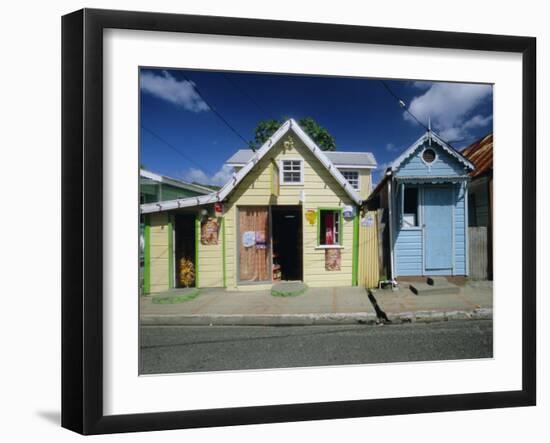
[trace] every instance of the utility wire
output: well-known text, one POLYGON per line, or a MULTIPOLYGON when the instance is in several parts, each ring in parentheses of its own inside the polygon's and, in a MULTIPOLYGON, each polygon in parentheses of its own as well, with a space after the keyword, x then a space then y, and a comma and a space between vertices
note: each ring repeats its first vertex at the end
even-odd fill
POLYGON ((396 95, 387 84, 384 80, 380 80, 381 83, 390 95, 396 99, 401 108, 402 108, 420 125, 428 131, 430 130, 427 126, 420 121, 408 108, 403 100, 396 95))
POLYGON ((243 96, 256 106, 259 111, 266 116, 267 116, 275 120, 277 119, 274 116, 262 106, 243 88, 235 81, 229 76, 222 72, 221 74, 225 79, 229 83, 243 96))
POLYGON ((141 123, 141 128, 148 132, 151 135, 182 157, 202 170, 207 170, 200 165, 191 158, 187 156, 184 154, 173 145, 169 142, 160 136, 155 132, 142 124, 141 123))
POLYGON ((194 82, 191 81, 185 74, 181 73, 181 74, 188 83, 190 85, 206 104, 209 108, 227 127, 248 146, 255 152, 255 150, 250 141, 248 141, 228 122, 219 111, 218 111, 207 101, 205 97, 200 91, 194 82))
MULTIPOLYGON (((403 100, 392 91, 385 81, 381 80, 380 81, 389 94, 396 99, 400 107, 404 109, 416 122, 428 131, 431 131, 431 129, 421 122, 408 108, 403 100)), ((451 147, 453 147, 453 144, 463 142, 470 140, 477 140, 477 137, 473 137, 456 140, 450 141, 445 141, 442 137, 438 135, 438 137, 451 147)))

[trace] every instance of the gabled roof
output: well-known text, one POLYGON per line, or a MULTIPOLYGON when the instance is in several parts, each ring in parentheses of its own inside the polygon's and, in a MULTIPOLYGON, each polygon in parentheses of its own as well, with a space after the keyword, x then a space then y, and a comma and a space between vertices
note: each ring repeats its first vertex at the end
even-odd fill
MULTIPOLYGON (((417 149, 427 141, 434 141, 471 171, 475 171, 475 166, 463 155, 445 142, 431 130, 429 130, 424 134, 414 143, 408 148, 395 160, 391 164, 384 172, 384 175, 366 200, 367 204, 375 199, 387 182, 394 177, 394 172, 400 167, 402 163, 415 153, 417 149)), ((419 183, 424 182, 436 182, 445 180, 448 181, 449 177, 435 177, 431 176, 426 178, 418 177, 400 177, 401 181, 415 182, 419 183)), ((451 179, 459 181, 468 179, 468 176, 458 176, 451 179)))
POLYGON ((210 194, 213 190, 209 188, 170 177, 154 173, 150 171, 144 169, 140 169, 140 177, 154 181, 159 183, 163 183, 172 186, 183 189, 191 190, 200 194, 210 194))
POLYGON ((481 176, 493 170, 493 132, 480 139, 463 150, 462 154, 472 162, 474 163, 476 167, 475 171, 471 172, 470 175, 473 178, 481 176))
MULTIPOLYGON (((342 168, 372 169, 376 168, 377 164, 373 154, 369 152, 336 151, 323 151, 323 153, 337 168, 342 168)), ((227 160, 226 164, 233 166, 243 166, 253 157, 254 153, 249 149, 240 149, 227 160)))
POLYGON ((299 137, 304 144, 327 170, 336 181, 340 184, 351 199, 357 204, 361 204, 361 199, 359 195, 348 182, 332 162, 307 134, 298 124, 293 118, 285 122, 252 156, 247 162, 220 190, 207 195, 153 203, 141 204, 141 213, 150 213, 187 207, 204 205, 222 201, 227 197, 253 168, 282 138, 287 133, 291 130, 299 137))
POLYGON ((446 151, 450 155, 455 158, 467 168, 471 170, 475 170, 475 166, 464 156, 444 141, 432 131, 430 130, 423 134, 420 138, 401 154, 391 165, 391 171, 394 172, 400 167, 402 163, 414 154, 418 148, 426 142, 434 141, 446 151))

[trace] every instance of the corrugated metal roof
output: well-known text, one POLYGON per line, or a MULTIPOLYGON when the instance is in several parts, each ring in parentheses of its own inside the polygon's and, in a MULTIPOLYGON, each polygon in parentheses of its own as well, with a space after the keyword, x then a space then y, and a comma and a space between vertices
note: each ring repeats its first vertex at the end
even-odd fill
POLYGON ((462 154, 476 165, 476 169, 469 174, 472 178, 480 176, 493 171, 493 132, 480 139, 463 150, 462 154))
MULTIPOLYGON (((348 166, 365 167, 376 167, 377 165, 374 155, 368 152, 322 151, 334 165, 338 167, 348 166)), ((242 165, 248 162, 255 153, 249 149, 240 149, 226 161, 227 164, 234 165, 242 165)))

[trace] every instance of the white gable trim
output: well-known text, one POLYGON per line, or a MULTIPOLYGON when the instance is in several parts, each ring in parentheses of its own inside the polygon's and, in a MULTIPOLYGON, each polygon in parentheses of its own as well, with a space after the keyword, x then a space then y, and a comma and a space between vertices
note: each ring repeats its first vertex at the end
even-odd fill
MULTIPOLYGON (((377 166, 356 165, 352 164, 344 164, 336 163, 332 162, 334 166, 338 168, 339 169, 344 169, 365 170, 373 170, 377 169, 377 166)), ((242 162, 238 163, 226 162, 227 165, 234 167, 241 167, 245 165, 247 163, 242 162)))
POLYGON ((310 150, 313 154, 325 167, 332 176, 344 189, 350 198, 359 206, 362 202, 361 198, 359 195, 346 180, 338 169, 316 144, 298 124, 294 119, 291 119, 292 128, 302 141, 310 150))
POLYGON ((148 213, 157 212, 187 207, 204 205, 222 201, 227 197, 252 169, 287 132, 292 129, 305 145, 344 189, 350 198, 359 206, 362 201, 359 195, 346 180, 337 168, 323 153, 323 152, 307 134, 302 129, 294 119, 288 120, 269 138, 253 156, 238 172, 234 173, 232 179, 227 182, 220 190, 208 195, 146 204, 141 204, 141 213, 148 213))
POLYGON ((402 163, 415 153, 418 148, 425 142, 431 139, 439 145, 448 153, 471 170, 475 170, 475 166, 465 157, 446 143, 432 131, 428 131, 424 134, 394 161, 391 166, 391 171, 396 171, 400 167, 402 163))

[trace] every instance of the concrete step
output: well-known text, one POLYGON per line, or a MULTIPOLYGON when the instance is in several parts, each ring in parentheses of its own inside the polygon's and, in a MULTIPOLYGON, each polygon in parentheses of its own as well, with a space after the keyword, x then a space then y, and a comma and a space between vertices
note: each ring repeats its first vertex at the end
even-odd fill
POLYGON ((271 293, 274 296, 279 296, 283 297, 300 295, 307 291, 307 286, 303 282, 297 281, 284 281, 275 284, 272 286, 271 293))
POLYGON ((444 285, 448 284, 447 278, 439 276, 430 276, 432 277, 427 277, 426 281, 428 285, 437 286, 444 285))
POLYGON ((409 287, 412 292, 417 295, 439 295, 443 294, 448 295, 454 295, 460 293, 460 288, 454 284, 450 283, 445 280, 445 282, 439 282, 434 285, 426 283, 410 283, 409 287))

